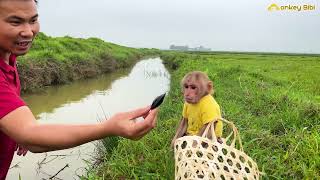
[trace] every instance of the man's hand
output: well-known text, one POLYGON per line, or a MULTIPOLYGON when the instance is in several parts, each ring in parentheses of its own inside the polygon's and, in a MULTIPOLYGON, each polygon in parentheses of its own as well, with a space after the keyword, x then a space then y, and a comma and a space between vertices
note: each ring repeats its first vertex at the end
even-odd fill
POLYGON ((105 125, 106 130, 110 132, 110 135, 124 137, 129 139, 136 140, 140 139, 150 131, 156 126, 156 118, 158 110, 157 109, 151 110, 150 111, 150 106, 147 106, 147 107, 134 110, 133 111, 118 113, 113 116, 109 119, 104 122, 104 127, 105 125), (142 121, 135 121, 133 120, 140 117, 142 117, 145 119, 142 121))
POLYGON ((25 156, 27 154, 28 150, 27 148, 26 150, 26 148, 22 146, 17 144, 16 147, 15 151, 17 151, 17 155, 21 156, 21 155, 25 156))

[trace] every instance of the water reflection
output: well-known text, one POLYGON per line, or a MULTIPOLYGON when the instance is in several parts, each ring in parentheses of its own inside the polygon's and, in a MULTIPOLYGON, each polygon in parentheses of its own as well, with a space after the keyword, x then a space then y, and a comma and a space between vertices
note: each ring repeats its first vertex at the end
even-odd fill
POLYGON ((129 74, 131 67, 126 69, 121 69, 113 73, 105 74, 95 78, 76 81, 70 84, 50 87, 43 90, 35 94, 24 94, 22 97, 27 103, 31 109, 35 116, 36 116, 42 112, 50 113, 56 108, 60 107, 61 105, 79 101, 84 97, 91 94, 95 91, 104 91, 107 89, 109 89, 113 81, 129 74))

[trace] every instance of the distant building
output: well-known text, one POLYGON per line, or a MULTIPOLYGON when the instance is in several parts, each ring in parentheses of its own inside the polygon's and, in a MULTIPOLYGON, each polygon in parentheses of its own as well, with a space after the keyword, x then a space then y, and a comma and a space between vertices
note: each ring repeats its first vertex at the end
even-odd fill
POLYGON ((202 46, 198 46, 200 47, 190 48, 189 51, 211 51, 211 49, 210 48, 206 48, 202 46))
POLYGON ((189 47, 187 46, 179 46, 171 45, 170 48, 170 50, 174 50, 187 51, 189 50, 189 47))
POLYGON ((170 48, 170 50, 186 51, 211 51, 211 50, 210 48, 206 48, 202 46, 197 47, 193 48, 189 48, 186 44, 186 46, 179 46, 171 45, 170 48))

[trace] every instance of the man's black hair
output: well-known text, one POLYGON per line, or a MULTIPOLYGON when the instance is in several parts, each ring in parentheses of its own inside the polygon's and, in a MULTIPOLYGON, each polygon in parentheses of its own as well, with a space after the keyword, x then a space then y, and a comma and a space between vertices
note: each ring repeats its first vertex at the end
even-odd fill
MULTIPOLYGON (((39 0, 34 0, 37 5, 38 1, 39 0)), ((2 0, 0 0, 0 1, 1 1, 2 0)))

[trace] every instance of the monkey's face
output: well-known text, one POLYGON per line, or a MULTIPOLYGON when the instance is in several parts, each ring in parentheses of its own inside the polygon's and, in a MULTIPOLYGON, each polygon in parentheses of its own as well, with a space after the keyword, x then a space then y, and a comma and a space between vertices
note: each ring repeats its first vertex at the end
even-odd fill
POLYGON ((187 83, 189 82, 185 83, 183 87, 184 89, 183 88, 184 97, 185 101, 191 104, 195 104, 201 99, 201 95, 199 93, 199 85, 194 83, 187 83))
POLYGON ((188 73, 182 80, 181 82, 183 94, 184 94, 184 98, 186 102, 191 104, 195 104, 199 102, 201 98, 208 94, 212 93, 213 87, 212 83, 207 76, 207 75, 201 72, 196 71, 194 72, 188 73))

